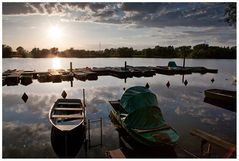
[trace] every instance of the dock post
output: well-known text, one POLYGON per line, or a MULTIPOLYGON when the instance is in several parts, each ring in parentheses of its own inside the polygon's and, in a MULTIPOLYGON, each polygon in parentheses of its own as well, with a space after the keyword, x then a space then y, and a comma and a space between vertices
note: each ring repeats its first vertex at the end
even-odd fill
POLYGON ((84 119, 84 123, 86 126, 86 110, 85 97, 85 89, 83 89, 83 105, 84 119))
POLYGON ((72 62, 70 62, 70 72, 72 72, 72 62))
POLYGON ((102 125, 103 127, 102 123, 103 125, 102 120, 102 116, 100 119, 100 124, 101 136, 101 147, 102 145, 102 125))
POLYGON ((85 103, 85 89, 83 89, 83 106, 85 107, 86 106, 85 103))
POLYGON ((88 118, 88 134, 89 146, 91 145, 90 132, 90 120, 88 118))
POLYGON ((183 63, 183 68, 185 68, 185 58, 186 56, 184 54, 183 63))

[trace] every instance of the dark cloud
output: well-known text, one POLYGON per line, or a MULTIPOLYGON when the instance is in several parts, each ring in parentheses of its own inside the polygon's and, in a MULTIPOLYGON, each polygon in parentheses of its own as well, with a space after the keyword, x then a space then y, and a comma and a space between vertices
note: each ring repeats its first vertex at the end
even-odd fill
POLYGON ((64 14, 68 13, 77 21, 88 21, 110 23, 121 24, 119 23, 128 24, 135 24, 141 27, 153 27, 176 26, 197 26, 201 27, 206 26, 225 26, 226 24, 224 21, 224 11, 227 4, 223 3, 3 3, 3 15, 22 14, 64 14))

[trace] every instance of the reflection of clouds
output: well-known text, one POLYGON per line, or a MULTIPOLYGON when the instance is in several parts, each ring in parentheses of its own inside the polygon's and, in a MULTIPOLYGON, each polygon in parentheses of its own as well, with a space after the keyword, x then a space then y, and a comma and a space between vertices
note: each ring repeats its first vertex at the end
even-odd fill
MULTIPOLYGON (((28 117, 33 117, 30 115, 37 115, 38 118, 39 116, 44 119, 47 117, 49 110, 53 103, 56 101, 57 97, 54 95, 39 95, 33 94, 35 95, 28 93, 28 95, 29 97, 27 102, 25 104, 21 99, 21 95, 15 94, 7 94, 3 93, 2 97, 3 103, 3 117, 6 118, 8 117, 9 113, 17 115, 20 115, 29 114, 28 117)), ((11 120, 17 118, 10 118, 11 120)))
POLYGON ((202 117, 201 122, 213 125, 216 125, 218 123, 219 119, 220 118, 203 118, 202 117))
POLYGON ((231 121, 235 120, 235 114, 231 112, 228 112, 218 107, 213 106, 208 104, 203 101, 204 99, 204 93, 202 87, 197 87, 191 86, 185 87, 181 86, 173 87, 168 89, 163 86, 164 87, 162 87, 151 85, 151 87, 153 90, 157 95, 160 107, 164 113, 168 114, 169 113, 175 112, 176 115, 181 118, 185 118, 185 116, 190 116, 192 120, 193 119, 198 119, 202 122, 200 123, 206 124, 217 125, 219 121, 231 121))
POLYGON ((227 113, 222 113, 222 116, 225 121, 229 121, 235 119, 235 116, 233 116, 227 113))
POLYGON ((52 155, 51 146, 49 141, 50 131, 50 127, 42 123, 32 124, 24 124, 16 122, 3 122, 3 157, 45 157, 43 156, 51 157, 55 157, 52 155))

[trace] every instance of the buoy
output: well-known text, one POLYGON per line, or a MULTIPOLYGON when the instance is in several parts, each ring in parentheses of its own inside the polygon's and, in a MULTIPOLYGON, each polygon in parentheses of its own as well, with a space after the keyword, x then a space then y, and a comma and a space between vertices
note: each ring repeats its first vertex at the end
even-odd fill
POLYGON ((187 87, 188 82, 186 79, 184 82, 185 87, 186 85, 187 87))
POLYGON ((213 77, 211 80, 212 83, 215 81, 213 77))
POLYGON ((66 94, 65 89, 62 93, 62 97, 65 99, 67 95, 67 92, 66 94))
POLYGON ((148 83, 146 83, 145 87, 148 88, 150 87, 148 83))
POLYGON ((169 89, 170 85, 169 80, 166 85, 169 89))
POLYGON ((28 97, 26 93, 24 91, 23 97, 22 95, 22 100, 26 103, 28 99, 28 97))

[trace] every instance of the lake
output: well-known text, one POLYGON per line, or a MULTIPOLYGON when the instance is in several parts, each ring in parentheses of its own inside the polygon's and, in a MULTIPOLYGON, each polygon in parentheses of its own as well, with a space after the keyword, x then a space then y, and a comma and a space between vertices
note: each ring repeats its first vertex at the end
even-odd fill
MULTIPOLYGON (((82 146, 77 153, 76 157, 101 158, 106 157, 105 152, 111 150, 119 148, 120 146, 119 134, 114 125, 109 118, 109 114, 112 109, 108 101, 120 99, 125 89, 137 85, 144 86, 147 82, 150 86, 150 90, 154 92, 157 96, 160 108, 167 123, 174 127, 180 136, 178 144, 193 153, 199 155, 200 151, 200 140, 189 134, 192 129, 197 128, 219 137, 232 143, 236 144, 236 113, 204 102, 204 90, 214 88, 232 90, 236 90, 236 60, 232 60, 186 59, 186 66, 201 66, 218 69, 218 73, 197 74, 185 75, 184 79, 188 81, 187 87, 182 82, 182 75, 175 75, 171 76, 158 74, 152 77, 130 78, 126 80, 117 78, 110 76, 99 76, 97 81, 82 81, 74 79, 72 88, 70 82, 52 83, 39 83, 38 80, 33 80, 33 83, 27 86, 19 84, 18 86, 2 86, 2 140, 3 144, 2 153, 3 158, 56 158, 58 153, 52 146, 52 126, 48 119, 48 113, 50 108, 57 99, 61 97, 61 93, 65 90, 67 94, 67 98, 83 98, 82 90, 85 89, 86 97, 86 101, 87 119, 94 120, 101 118, 103 119, 103 128, 102 145, 99 145, 100 141, 100 134, 99 123, 92 123, 91 128, 91 147, 86 152, 82 146), (28 99, 26 103, 21 98, 24 92, 28 95, 28 99), (171 83, 169 88, 165 85, 168 81, 171 83)), ((76 58, 46 58, 40 59, 22 58, 2 59, 2 71, 9 69, 20 69, 27 70, 46 71, 51 68, 58 68, 69 69, 71 61, 74 68, 89 67, 123 66, 126 60, 128 65, 137 66, 162 66, 167 65, 168 61, 175 61, 178 65, 182 65, 183 59, 131 58, 86 58, 82 59, 76 58)), ((222 156, 220 149, 213 154, 213 158, 222 156)))

